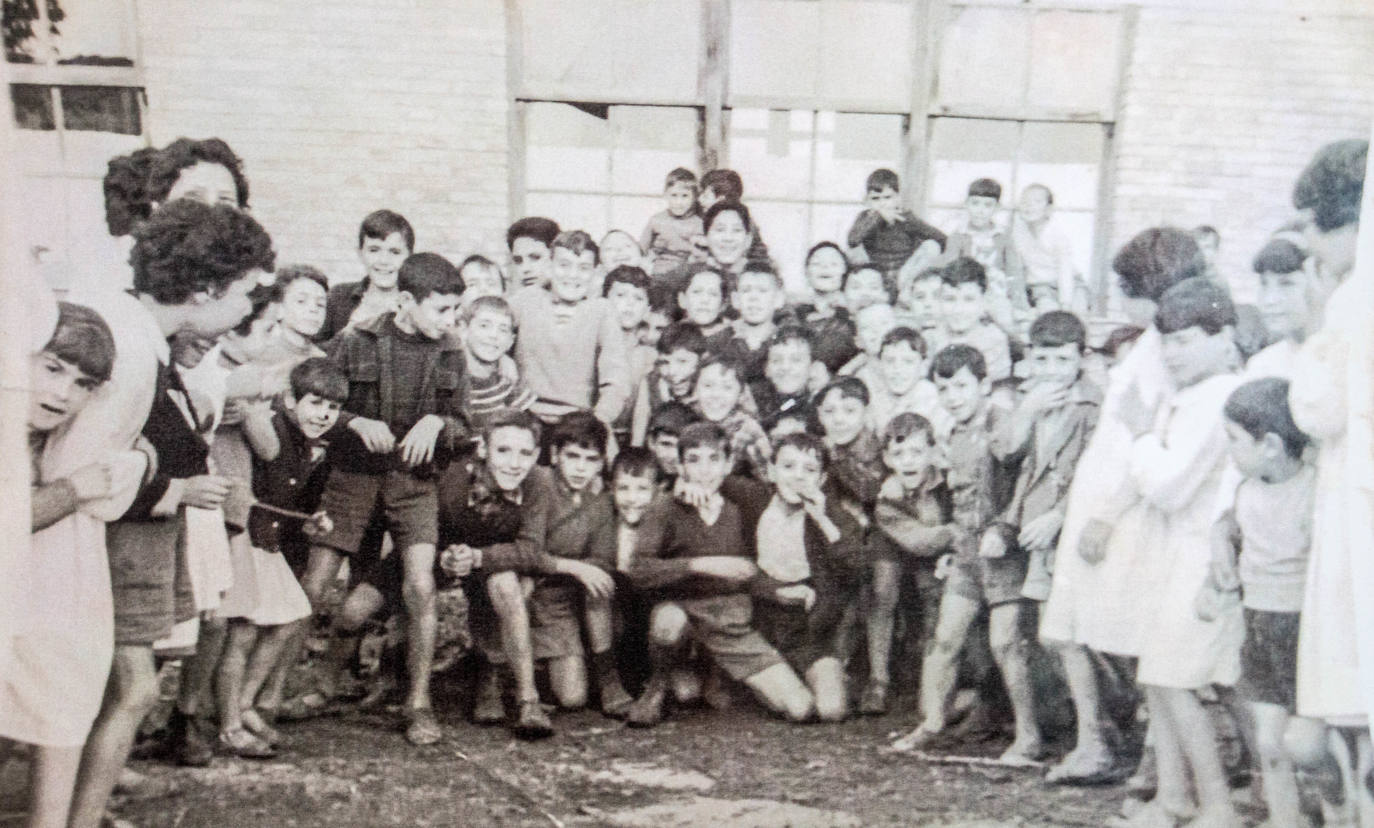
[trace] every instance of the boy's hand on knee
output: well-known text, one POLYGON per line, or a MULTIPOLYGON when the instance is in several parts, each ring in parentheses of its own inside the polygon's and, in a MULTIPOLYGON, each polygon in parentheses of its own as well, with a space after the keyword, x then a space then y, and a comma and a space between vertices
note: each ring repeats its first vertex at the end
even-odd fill
POLYGON ((447 574, 453 577, 464 577, 470 574, 475 564, 475 557, 474 550, 466 545, 450 545, 441 552, 439 559, 440 568, 447 574))
POLYGON ((979 555, 985 558, 1003 558, 1007 553, 1007 545, 999 528, 993 527, 984 532, 980 542, 979 555))
POLYGON ((304 522, 302 529, 303 533, 308 537, 315 537, 328 534, 333 531, 334 525, 333 521, 325 511, 321 510, 314 513, 309 519, 304 522))
POLYGON ((779 601, 786 604, 800 604, 808 613, 813 607, 816 600, 816 594, 813 588, 805 584, 795 584, 778 588, 775 593, 779 601))
POLYGON ((1018 544, 1027 549, 1046 549, 1052 546, 1062 526, 1063 520, 1063 514, 1057 510, 1052 510, 1033 519, 1021 528, 1018 538, 1018 544))
POLYGON ((445 425, 444 420, 437 415, 431 414, 423 417, 410 429, 399 445, 403 461, 408 465, 414 467, 428 462, 433 458, 436 442, 445 425))
POLYGON ((566 560, 561 563, 559 568, 563 573, 575 578, 580 582, 590 598, 597 599, 607 599, 614 593, 615 585, 614 580, 610 574, 598 567, 581 561, 566 560))
POLYGON ((378 420, 356 417, 348 423, 348 427, 360 437, 368 451, 376 453, 390 453, 395 447, 395 438, 388 425, 378 420))
POLYGON ((1099 519, 1092 519, 1084 527, 1080 535, 1078 547, 1078 553, 1083 560, 1092 564, 1100 563, 1105 556, 1107 542, 1110 538, 1112 531, 1111 525, 1099 519))

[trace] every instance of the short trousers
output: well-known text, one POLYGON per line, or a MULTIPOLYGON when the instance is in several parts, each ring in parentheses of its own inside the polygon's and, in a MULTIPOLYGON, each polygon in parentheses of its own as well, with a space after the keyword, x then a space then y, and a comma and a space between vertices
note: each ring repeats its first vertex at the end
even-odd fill
POLYGON ((1237 685, 1237 691, 1245 700, 1276 705, 1284 708, 1291 713, 1295 712, 1298 637, 1301 613, 1275 612, 1249 609, 1244 609, 1245 638, 1241 651, 1241 678, 1237 685))
POLYGON ((177 548, 180 544, 182 523, 178 517, 164 520, 116 522, 107 526, 107 543, 114 608, 115 643, 121 645, 149 645, 166 637, 171 631, 177 619, 176 583, 177 579, 177 548))
POLYGON ((750 596, 743 594, 679 599, 667 602, 680 607, 689 619, 688 634, 706 649, 716 663, 732 678, 742 681, 770 667, 785 662, 777 650, 752 626, 752 606, 750 596))
POLYGON ((420 544, 436 545, 438 538, 437 516, 438 506, 436 480, 421 480, 405 471, 390 471, 377 475, 369 475, 333 469, 327 480, 320 505, 333 521, 333 531, 316 539, 316 543, 330 547, 348 557, 360 551, 374 517, 374 508, 380 506, 387 530, 391 535, 396 549, 401 550, 420 544))
MULTIPOLYGON (((376 589, 383 599, 383 608, 386 615, 404 611, 404 555, 400 549, 394 549, 384 558, 379 557, 361 562, 360 573, 357 581, 360 586, 364 584, 376 589)), ((438 567, 436 553, 436 562, 433 570, 436 587, 436 591, 453 587, 455 579, 438 567)))
POLYGON ((585 655, 581 636, 583 609, 583 590, 579 583, 569 576, 536 576, 533 590, 527 602, 529 612, 532 649, 536 660, 585 655))
POLYGON ((1010 551, 1001 558, 986 558, 975 553, 962 553, 954 555, 944 590, 992 607, 1022 600, 1022 589, 1026 578, 1028 566, 1028 556, 1025 551, 1010 551))
POLYGON ((800 605, 779 604, 771 602, 756 602, 753 611, 753 624, 759 633, 799 675, 803 675, 818 660, 833 653, 826 652, 825 643, 817 640, 810 623, 810 614, 800 605))

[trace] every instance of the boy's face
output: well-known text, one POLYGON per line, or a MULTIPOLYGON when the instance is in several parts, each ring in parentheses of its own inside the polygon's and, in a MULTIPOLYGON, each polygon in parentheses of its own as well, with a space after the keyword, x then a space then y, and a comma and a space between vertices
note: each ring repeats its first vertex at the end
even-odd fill
POLYGON ((288 285, 281 301, 280 321, 286 327, 307 338, 311 338, 318 334, 325 320, 326 292, 317 282, 307 278, 297 278, 288 285))
POLYGON ((551 461, 561 480, 574 492, 582 492, 600 475, 604 467, 604 454, 597 450, 569 443, 554 451, 551 461))
POLYGON ((998 200, 989 196, 977 196, 971 195, 966 198, 966 209, 971 226, 981 228, 991 225, 999 205, 998 200))
POLYGON ((611 231, 603 239, 600 246, 600 256, 602 266, 607 273, 622 265, 640 266, 642 259, 642 254, 635 239, 623 231, 611 231))
POLYGON ((718 491, 723 481, 728 474, 732 466, 728 451, 724 446, 700 445, 686 449, 681 456, 681 473, 687 482, 698 485, 710 493, 718 491))
POLYGON ((217 338, 239 325, 252 311, 252 302, 248 294, 259 282, 270 279, 262 269, 252 269, 230 285, 221 293, 213 297, 207 293, 199 293, 192 296, 184 306, 191 311, 186 329, 207 339, 217 338))
POLYGON ((808 427, 804 417, 797 414, 790 414, 780 417, 768 433, 770 440, 777 441, 789 434, 806 432, 808 427))
POLYGON ((1266 330, 1276 339, 1302 339, 1307 332, 1308 321, 1312 316, 1310 284, 1312 278, 1304 269, 1286 274, 1263 272, 1259 274, 1258 310, 1266 330))
POLYGON ((1229 453, 1239 472, 1247 478, 1260 476, 1270 465, 1271 456, 1265 440, 1260 440, 1253 437, 1241 426, 1229 419, 1224 419, 1224 426, 1228 442, 1229 453))
MULTIPOLYGON (((418 332, 430 339, 439 340, 456 327, 458 309, 460 304, 460 296, 456 294, 431 293, 418 303, 410 299, 406 301, 403 310, 418 332)), ((403 296, 410 296, 403 292, 403 296)))
POLYGON ((837 390, 832 390, 820 403, 817 409, 817 416, 827 439, 832 445, 843 446, 852 443, 862 431, 864 426, 865 406, 861 400, 846 395, 837 390))
POLYGON ((936 454, 929 433, 912 433, 902 441, 889 440, 884 448, 883 459, 885 465, 893 475, 897 477, 907 491, 920 487, 934 464, 936 454))
POLYGON ((1082 370, 1083 356, 1082 351, 1076 343, 1067 343, 1062 345, 1052 346, 1031 345, 1028 350, 1028 376, 1037 381, 1046 383, 1057 387, 1066 388, 1076 382, 1082 370))
POLYGON ((852 314, 856 314, 863 309, 872 305, 889 303, 889 297, 881 272, 875 269, 865 267, 850 274, 844 288, 846 304, 852 314))
POLYGON ((76 364, 65 361, 45 350, 33 356, 30 361, 30 387, 28 425, 31 430, 38 432, 48 432, 74 417, 87 403, 99 386, 99 382, 81 370, 76 364))
POLYGON ((716 203, 722 199, 712 188, 708 187, 702 190, 698 197, 698 205, 703 213, 716 203))
POLYGON ((769 274, 746 271, 740 276, 737 287, 732 299, 734 306, 739 312, 742 321, 751 325, 763 325, 771 322, 776 311, 782 307, 783 299, 782 293, 773 276, 769 274))
POLYGON ((937 375, 934 380, 942 407, 959 423, 968 423, 981 411, 990 391, 990 382, 985 378, 980 380, 966 367, 961 367, 952 377, 946 378, 937 375))
POLYGON ((504 355, 508 353, 515 340, 514 328, 510 315, 497 310, 484 308, 476 312, 466 325, 465 344, 468 351, 479 363, 494 364, 504 355))
POLYGON ((478 263, 472 263, 459 271, 466 287, 463 294, 464 302, 470 302, 483 296, 503 296, 505 291, 501 273, 496 268, 478 263))
POLYGON ((941 311, 948 329, 954 333, 963 333, 976 327, 985 312, 984 292, 976 283, 967 282, 956 285, 941 285, 941 311))
POLYGON ((690 213, 693 208, 696 198, 695 188, 690 184, 683 182, 674 182, 665 191, 668 212, 675 217, 681 217, 690 213))
POLYGON ((799 394, 806 390, 810 375, 812 361, 810 347, 806 342, 798 338, 775 343, 769 347, 764 368, 764 374, 773 384, 778 393, 789 396, 799 394))
POLYGON ((709 252, 721 263, 734 263, 744 256, 750 243, 750 232, 745 226, 741 215, 732 209, 718 214, 706 235, 709 252))
POLYGON ((218 162, 198 161, 193 165, 183 168, 165 198, 168 202, 182 198, 210 205, 221 205, 238 208, 237 191, 233 177, 228 168, 218 162))
POLYGON ((656 493, 656 488, 651 475, 636 475, 621 471, 615 475, 612 493, 614 505, 621 520, 632 527, 638 525, 647 509, 651 504, 656 493))
POLYGON ((943 284, 937 274, 933 276, 918 277, 910 281, 903 295, 903 303, 916 319, 920 328, 927 329, 938 327, 940 319, 940 292, 943 284))
POLYGON ((701 359, 700 355, 685 348, 678 348, 667 355, 662 368, 664 376, 668 379, 669 384, 675 394, 681 397, 689 394, 701 359))
POLYGON ((1198 382, 1226 371, 1235 355, 1232 327, 1226 326, 1212 336, 1199 326, 1195 326, 1162 335, 1162 357, 1167 371, 1176 388, 1186 388, 1198 382))
POLYGON ((371 285, 383 290, 390 290, 396 286, 400 267, 404 260, 410 256, 412 251, 401 233, 393 232, 383 239, 365 237, 359 250, 359 256, 364 268, 366 277, 371 285))
POLYGON ((696 274, 686 288, 679 293, 679 300, 688 321, 703 327, 715 324, 719 320, 723 307, 723 287, 720 275, 710 271, 704 271, 696 274))
POLYGON ((699 372, 696 384, 696 395, 698 405, 704 418, 713 422, 721 422, 734 411, 738 403, 742 389, 739 379, 733 371, 720 364, 710 364, 699 372))
POLYGON ((342 406, 341 402, 326 399, 312 392, 307 392, 298 399, 288 393, 285 399, 289 408, 290 414, 304 435, 309 439, 316 439, 333 427, 339 416, 342 406))
POLYGON ((829 247, 825 247, 816 251, 808 261, 806 267, 806 274, 810 285, 817 294, 826 294, 841 290, 844 272, 847 268, 845 259, 839 251, 829 247))
POLYGON ((1018 203, 1018 211, 1025 220, 1032 222, 1047 218, 1051 211, 1050 196, 1043 188, 1033 186, 1024 190, 1018 203))
POLYGON ((911 391, 925 372, 923 356, 906 341, 895 341, 882 348, 879 365, 888 391, 895 395, 901 396, 911 391))
POLYGON ((509 492, 517 490, 534 466, 538 458, 538 447, 533 433, 527 429, 515 426, 504 426, 491 431, 479 448, 479 452, 497 486, 503 491, 509 492))
POLYGON ((896 326, 895 312, 888 304, 870 306, 857 316, 855 321, 857 343, 864 352, 875 357, 879 355, 883 338, 896 326))
POLYGON ((769 480, 774 484, 778 496, 785 502, 792 505, 802 504, 802 493, 812 494, 818 491, 823 481, 823 471, 820 459, 815 453, 793 445, 787 445, 778 450, 776 457, 769 465, 767 471, 769 480))
POLYGON ((900 197, 898 191, 889 186, 876 190, 868 189, 865 199, 865 205, 872 209, 891 212, 897 210, 900 205, 900 197))
POLYGON ((551 286, 555 298, 567 303, 579 303, 587 297, 592 278, 596 268, 596 255, 588 249, 579 254, 567 248, 559 247, 553 250, 551 286))
POLYGON ((624 330, 629 331, 637 329, 645 320, 649 310, 648 296, 644 290, 631 284, 623 282, 615 282, 606 297, 615 309, 620 326, 624 330))
POLYGON ((676 477, 680 472, 680 460, 678 452, 678 435, 666 432, 655 432, 650 436, 648 444, 663 474, 667 477, 676 477))
POLYGON ((550 249, 543 241, 530 237, 518 237, 512 243, 510 251, 511 259, 518 285, 522 287, 545 284, 550 279, 551 263, 550 249))

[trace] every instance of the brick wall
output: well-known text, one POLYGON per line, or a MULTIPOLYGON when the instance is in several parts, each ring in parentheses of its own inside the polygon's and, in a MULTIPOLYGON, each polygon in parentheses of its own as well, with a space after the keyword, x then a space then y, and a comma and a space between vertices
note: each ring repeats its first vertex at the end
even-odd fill
POLYGON ((1334 139, 1368 137, 1374 104, 1374 6, 1343 5, 1340 15, 1325 7, 1320 14, 1291 12, 1146 8, 1141 11, 1116 134, 1114 203, 1109 250, 1114 251, 1140 229, 1165 222, 1188 228, 1203 223, 1216 225, 1222 237, 1220 265, 1241 300, 1253 295, 1255 278, 1249 262, 1273 230, 1294 215, 1290 194, 1296 177, 1318 147, 1334 139))
POLYGON ((457 4, 409 0, 334 0, 301 4, 266 0, 201 0, 192 7, 179 0, 139 0, 139 25, 147 83, 152 142, 159 146, 179 136, 224 138, 245 159, 254 213, 274 237, 281 261, 319 265, 335 281, 359 278, 355 233, 363 215, 386 206, 407 215, 417 230, 417 247, 457 257, 478 250, 502 250, 508 209, 506 27, 502 0, 465 0, 457 4))

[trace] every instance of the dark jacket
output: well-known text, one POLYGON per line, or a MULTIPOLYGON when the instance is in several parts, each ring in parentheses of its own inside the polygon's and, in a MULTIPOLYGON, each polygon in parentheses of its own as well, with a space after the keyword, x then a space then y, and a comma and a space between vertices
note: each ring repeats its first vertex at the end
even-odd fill
MULTIPOLYGON (((177 368, 170 366, 160 366, 154 399, 142 433, 157 451, 157 466, 154 475, 142 488, 120 521, 146 521, 163 519, 169 516, 154 516, 151 511, 166 494, 171 481, 208 474, 209 445, 186 420, 177 404, 169 394, 172 390, 185 393, 177 368)), ((199 417, 187 395, 186 399, 193 417, 199 417)))
MULTIPOLYGON (((328 471, 327 454, 316 461, 312 459, 313 449, 324 443, 308 440, 294 421, 283 410, 273 414, 272 422, 279 444, 279 452, 273 460, 265 460, 254 454, 252 464, 252 489, 256 500, 262 503, 304 513, 314 513, 318 507, 328 471)), ((302 530, 304 521, 266 510, 255 504, 249 514, 248 529, 253 546, 271 552, 291 551, 297 554, 310 543, 302 530)))
POLYGON ((359 281, 337 284, 330 287, 327 294, 325 316, 325 322, 316 338, 319 343, 326 343, 338 335, 347 325, 352 314, 359 304, 369 285, 369 280, 365 278, 359 281))

